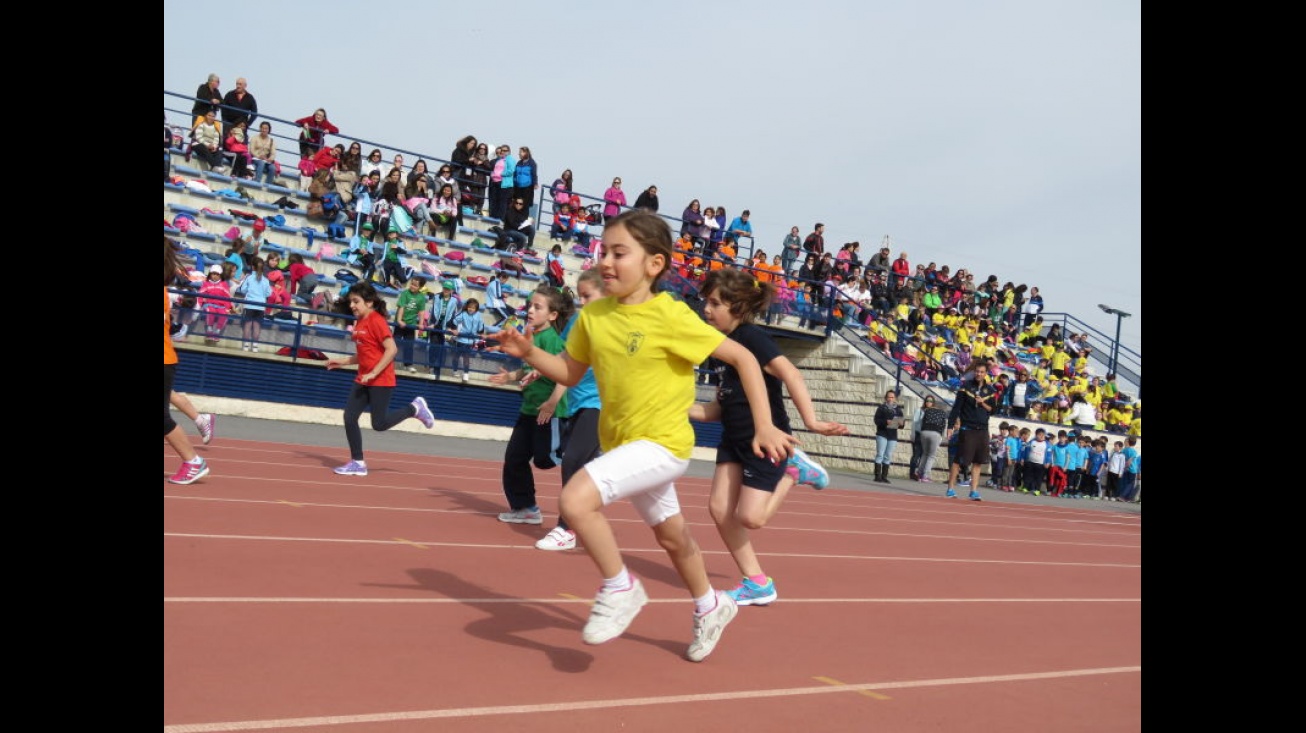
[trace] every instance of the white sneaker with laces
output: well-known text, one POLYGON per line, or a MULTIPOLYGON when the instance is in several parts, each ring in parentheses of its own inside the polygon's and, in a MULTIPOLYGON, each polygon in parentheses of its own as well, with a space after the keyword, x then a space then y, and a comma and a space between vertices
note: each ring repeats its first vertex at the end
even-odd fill
POLYGON ((575 533, 560 526, 556 526, 548 534, 536 542, 535 546, 539 549, 549 551, 556 551, 574 549, 577 543, 575 533))
POLYGON ((632 587, 628 590, 616 592, 601 588, 593 604, 589 618, 583 630, 582 638, 585 643, 594 645, 604 643, 621 635, 649 600, 641 582, 637 579, 632 579, 632 587))
POLYGON ((694 615, 694 638, 687 650, 687 657, 690 661, 699 662, 711 654, 718 642, 725 628, 737 615, 738 607, 735 601, 724 591, 716 591, 717 607, 702 616, 694 615))
POLYGON ((203 444, 208 445, 214 436, 215 420, 215 416, 210 413, 200 413, 196 418, 195 423, 202 439, 203 444))

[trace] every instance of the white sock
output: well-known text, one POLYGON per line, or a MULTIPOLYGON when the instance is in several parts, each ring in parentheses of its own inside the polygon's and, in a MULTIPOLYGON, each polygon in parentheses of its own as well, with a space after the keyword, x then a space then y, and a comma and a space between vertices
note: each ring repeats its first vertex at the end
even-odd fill
POLYGON ((187 462, 193 465, 200 465, 204 463, 204 459, 198 453, 193 459, 187 462))
POLYGON ((717 604, 717 598, 715 589, 709 588, 709 592, 703 596, 694 599, 695 607, 695 615, 703 615, 715 609, 717 604))
POLYGON ((607 590, 616 592, 628 590, 634 585, 628 571, 624 564, 621 570, 615 577, 608 579, 604 579, 603 586, 607 590))

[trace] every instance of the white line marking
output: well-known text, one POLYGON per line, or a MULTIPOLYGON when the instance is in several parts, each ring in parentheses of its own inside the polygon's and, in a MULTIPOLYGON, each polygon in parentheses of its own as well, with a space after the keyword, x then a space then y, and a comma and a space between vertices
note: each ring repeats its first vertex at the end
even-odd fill
MULTIPOLYGON (((1121 544, 1091 539, 1080 541, 1015 539, 1004 537, 980 537, 957 535, 799 527, 790 527, 774 524, 767 527, 773 530, 841 535, 898 537, 933 539, 948 539, 983 542, 1017 543, 1079 547, 1128 549, 1141 549, 1141 545, 1136 543, 1121 544)), ((467 510, 349 504, 322 502, 298 502, 296 507, 308 507, 400 512, 467 514, 467 510)), ((1009 525, 983 525, 988 529, 1017 529, 1023 531, 1069 532, 1134 539, 1138 534, 1090 532, 1081 528, 1073 529, 1017 527, 1009 525)), ((244 499, 179 495, 164 498, 191 501, 249 504, 285 504, 286 500, 244 499)), ((860 521, 925 522, 932 524, 946 524, 937 520, 907 519, 890 519, 874 517, 854 517, 860 521)), ((788 516, 829 517, 836 515, 792 512, 788 516)), ((610 522, 643 523, 638 519, 611 518, 610 522)), ((715 526, 708 523, 688 521, 691 526, 715 526)), ((973 528, 975 522, 953 523, 973 528)), ((840 519, 849 519, 848 515, 837 515, 840 519)))
POLYGON ((1028 681, 1035 680, 1141 673, 1141 665, 1033 673, 854 684, 837 687, 819 686, 603 700, 596 700, 526 705, 473 707, 336 716, 167 725, 163 733, 223 733, 229 731, 270 730, 303 727, 411 720, 425 720, 481 717, 495 715, 518 715, 548 712, 566 712, 690 703, 790 697, 810 695, 841 694, 858 691, 887 690, 1028 681))
MULTIPOLYGON (((592 599, 573 596, 560 593, 558 597, 536 598, 514 598, 502 597, 480 598, 313 598, 291 597, 164 597, 164 603, 287 603, 364 604, 535 604, 592 603, 592 599)), ((883 603, 887 604, 956 603, 1141 603, 1141 597, 1137 598, 795 598, 786 595, 785 603, 883 603)), ((684 604, 683 599, 663 598, 649 598, 648 603, 667 603, 684 604)))
MULTIPOLYGON (((523 550, 534 550, 534 544, 515 545, 428 541, 419 539, 400 542, 391 540, 238 535, 165 532, 164 537, 196 539, 214 539, 293 542, 314 542, 348 544, 399 545, 415 542, 428 547, 523 550)), ((807 553, 781 553, 767 552, 768 557, 872 560, 885 561, 961 563, 966 564, 989 564, 1139 569, 1141 564, 1071 562, 1056 562, 1029 560, 1016 560, 887 556, 807 553)), ((664 550, 660 548, 624 548, 622 552, 663 554, 664 550)), ((703 555, 726 555, 727 551, 701 550, 703 555)))

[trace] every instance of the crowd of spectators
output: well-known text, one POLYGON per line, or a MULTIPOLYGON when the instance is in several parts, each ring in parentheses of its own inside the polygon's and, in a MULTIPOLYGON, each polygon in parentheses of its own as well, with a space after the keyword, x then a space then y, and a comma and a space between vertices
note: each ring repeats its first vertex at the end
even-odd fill
MULTIPOLYGON (((823 330, 833 319, 852 328, 916 379, 948 385, 975 357, 993 357, 1002 387, 1026 385, 1005 395, 1001 413, 1054 423, 1068 422, 1078 397, 1091 406, 1099 429, 1137 433, 1141 407, 1114 389, 1114 375, 1092 375, 1086 334, 1062 334, 1058 323, 1044 333, 1040 289, 988 276, 981 282, 966 268, 912 263, 904 250, 895 257, 887 241, 864 262, 856 240, 827 252, 824 223, 817 222, 806 236, 794 225, 773 255, 754 245, 749 209, 730 219, 724 206, 702 207, 696 198, 683 208, 672 266, 672 287, 689 294, 711 270, 739 266, 777 289, 765 321, 769 324, 823 330)), ((499 248, 533 255, 540 173, 529 146, 495 145, 494 154, 472 134, 456 140, 449 160, 432 175, 425 159, 406 170, 402 153, 384 164, 382 150, 372 149, 364 158, 359 142, 327 147, 326 136, 341 133, 320 108, 296 121, 301 186, 317 198, 328 191, 339 195, 340 209, 326 214, 332 225, 355 221, 357 234, 385 248, 384 259, 404 250, 385 241, 390 230, 452 238, 468 212, 499 220, 491 229, 499 248)), ((258 106, 243 77, 229 93, 220 92, 220 78, 214 73, 196 91, 187 152, 217 171, 252 180, 272 181, 278 168, 268 120, 260 122, 255 137, 247 133, 258 117, 258 106)), ((567 245, 574 241, 583 255, 600 235, 602 222, 628 208, 620 176, 588 207, 568 168, 547 187, 551 221, 547 228, 551 240, 567 245)), ((657 186, 648 186, 637 196, 634 206, 658 211, 657 186)), ((165 113, 165 148, 176 146, 178 135, 168 129, 165 113)))

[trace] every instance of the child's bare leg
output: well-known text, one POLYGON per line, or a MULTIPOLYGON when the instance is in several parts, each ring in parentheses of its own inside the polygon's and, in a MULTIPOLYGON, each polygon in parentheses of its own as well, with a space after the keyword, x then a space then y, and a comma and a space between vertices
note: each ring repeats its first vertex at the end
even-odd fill
POLYGON ((765 527, 778 511, 789 491, 796 483, 795 479, 786 473, 772 492, 746 487, 740 488, 737 506, 736 515, 745 528, 756 530, 765 527))
POLYGON ((742 465, 735 462, 716 465, 709 504, 709 509, 720 536, 742 574, 746 576, 760 575, 762 571, 752 547, 747 527, 742 524, 738 515, 740 491, 756 492, 750 489, 741 489, 739 482, 742 474, 742 465))
POLYGON ((653 529, 656 539, 666 552, 689 591, 692 598, 699 598, 709 593, 712 589, 699 547, 692 537, 682 514, 676 514, 657 525, 653 529))
POLYGON ((583 547, 605 579, 616 577, 625 567, 610 524, 602 513, 603 504, 598 488, 586 470, 581 468, 562 489, 559 500, 560 511, 570 528, 575 532, 583 547))
POLYGON ((170 395, 170 402, 172 406, 176 408, 193 421, 199 420, 199 413, 197 409, 185 394, 173 390, 170 395))
POLYGON ((184 431, 178 425, 164 437, 171 448, 185 461, 192 461, 197 455, 184 431))

